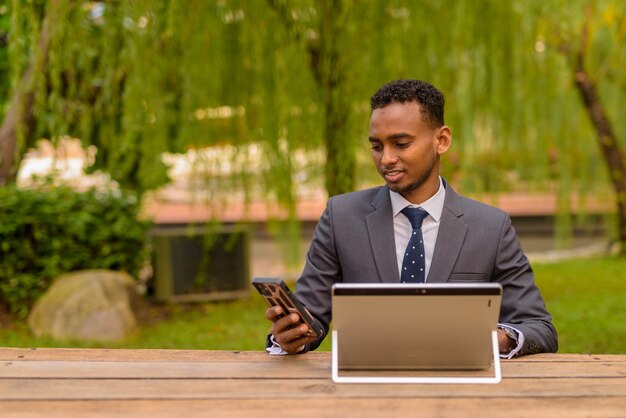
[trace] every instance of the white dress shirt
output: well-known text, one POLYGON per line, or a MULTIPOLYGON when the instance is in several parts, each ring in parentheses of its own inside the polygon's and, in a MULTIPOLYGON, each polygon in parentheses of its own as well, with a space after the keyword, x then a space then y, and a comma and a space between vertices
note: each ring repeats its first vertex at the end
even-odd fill
POLYGON ((418 204, 413 204, 397 193, 390 190, 390 196, 392 207, 396 253, 399 273, 401 269, 406 248, 410 239, 412 228, 409 220, 401 211, 407 207, 420 207, 429 213, 422 222, 422 232, 424 240, 425 260, 425 277, 427 278, 429 272, 439 228, 442 213, 445 199, 445 188, 440 177, 439 180, 440 185, 437 193, 426 201, 418 204))

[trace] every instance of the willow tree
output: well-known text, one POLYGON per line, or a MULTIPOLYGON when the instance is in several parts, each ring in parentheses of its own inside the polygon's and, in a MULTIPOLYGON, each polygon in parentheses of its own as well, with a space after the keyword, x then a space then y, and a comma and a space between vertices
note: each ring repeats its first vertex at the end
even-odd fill
POLYGON ((293 2, 282 0, 268 0, 268 2, 291 37, 291 41, 306 52, 308 66, 313 78, 323 112, 322 134, 325 150, 325 188, 330 196, 355 190, 356 155, 355 151, 354 134, 351 123, 355 84, 353 74, 360 51, 351 47, 362 42, 369 32, 367 25, 357 24, 371 18, 371 13, 356 2, 345 0, 325 0, 309 2, 293 2))
MULTIPOLYGON (((308 70, 297 47, 289 44, 286 31, 273 30, 281 24, 264 2, 202 2, 144 1, 101 3, 57 0, 38 7, 18 1, 12 2, 11 55, 14 78, 14 97, 29 98, 32 103, 22 101, 15 106, 23 127, 27 125, 27 116, 34 116, 32 130, 24 135, 10 135, 15 152, 17 162, 35 138, 44 136, 54 140, 63 135, 73 135, 98 148, 94 169, 104 169, 122 184, 148 190, 166 182, 161 156, 165 152, 179 152, 211 146, 230 145, 240 150, 253 143, 259 144, 263 152, 271 155, 272 163, 262 168, 269 178, 246 172, 245 160, 236 171, 237 186, 248 180, 263 179, 271 197, 283 201, 293 201, 291 153, 297 148, 313 149, 319 145, 320 135, 315 128, 321 122, 312 84, 306 77, 308 70), (305 138, 293 134, 297 131, 313 133, 305 138), (28 78, 34 63, 37 67, 33 78, 28 78), (46 21, 52 21, 48 35, 46 29, 46 21), (46 48, 41 48, 40 39, 45 39, 46 48), (245 179, 240 173, 250 174, 250 179, 245 179)), ((11 162, 12 175, 17 166, 11 162)))
MULTIPOLYGON (((616 145, 623 141, 626 121, 616 113, 624 107, 624 27, 625 5, 619 0, 602 0, 586 15, 587 1, 524 1, 472 0, 442 1, 372 0, 366 4, 348 1, 223 0, 211 2, 180 2, 171 0, 119 2, 68 1, 24 2, 12 1, 10 47, 14 91, 32 98, 32 106, 22 104, 17 113, 26 128, 25 115, 33 115, 32 128, 14 136, 16 162, 35 138, 73 135, 98 148, 94 169, 104 169, 121 184, 147 191, 168 182, 161 156, 164 152, 188 152, 204 163, 197 166, 198 192, 214 205, 225 205, 221 198, 226 192, 239 191, 245 202, 259 198, 282 205, 293 219, 303 185, 325 186, 329 195, 380 182, 369 162, 367 139, 368 99, 375 89, 390 79, 405 77, 427 79, 442 89, 448 99, 446 121, 453 129, 455 145, 445 160, 445 177, 465 192, 550 191, 558 195, 563 230, 569 228, 572 193, 584 196, 608 194, 621 175, 613 166, 607 171, 604 157, 624 161, 621 150, 598 154, 594 140, 598 123, 586 117, 586 96, 579 93, 576 62, 582 61, 613 130, 600 135, 603 144, 610 137, 616 145), (222 159, 209 157, 213 149, 221 150, 222 159), (36 69, 29 80, 27 69, 36 69), (52 21, 48 34, 45 21, 52 21)), ((620 206, 620 241, 626 243, 624 206, 620 206)), ((0 137, 0 149, 11 143, 0 137)))
POLYGON ((618 136, 618 132, 625 136, 623 119, 613 111, 623 107, 625 103, 626 83, 621 76, 626 62, 626 7, 607 7, 599 9, 590 1, 585 8, 583 17, 578 19, 578 24, 574 26, 574 33, 566 37, 561 36, 560 43, 561 49, 567 56, 575 84, 596 134, 597 145, 606 163, 609 177, 615 196, 618 218, 618 237, 622 254, 626 255, 626 155, 625 144, 618 136), (605 102, 607 95, 612 102, 617 102, 615 108, 606 106, 605 102), (617 131, 615 121, 622 124, 617 131))
POLYGON ((4 6, 0 6, 0 120, 2 120, 4 116, 4 108, 5 106, 2 99, 3 98, 8 96, 9 82, 8 46, 9 11, 8 7, 4 6))
POLYGON ((541 190, 555 193, 558 198, 560 231, 571 231, 572 211, 585 215, 585 199, 590 196, 616 196, 619 232, 616 238, 621 243, 622 253, 626 253, 625 214, 619 202, 623 200, 624 156, 623 149, 626 132, 626 122, 618 113, 626 103, 626 78, 623 70, 626 58, 626 3, 618 1, 529 1, 509 2, 460 0, 453 2, 389 2, 387 16, 396 16, 395 23, 385 27, 380 55, 384 73, 393 77, 415 77, 430 80, 443 89, 447 98, 447 123, 452 127, 454 140, 453 151, 444 162, 447 177, 465 191, 526 191, 541 190), (582 75, 587 75, 595 88, 595 105, 589 106, 588 96, 579 94, 582 75), (572 195, 579 195, 580 208, 572 208, 572 195), (601 128, 612 122, 611 135, 601 128), (597 118, 600 103, 606 118, 597 118), (590 123, 586 110, 593 110, 590 123))
MULTIPOLYGON (((41 9, 41 4, 29 11, 33 16, 32 21, 36 22, 36 26, 32 29, 33 36, 29 37, 30 45, 36 45, 33 52, 21 53, 20 46, 29 43, 22 40, 14 40, 8 53, 13 56, 14 63, 9 70, 12 88, 8 88, 11 97, 6 100, 8 104, 7 109, 2 112, 4 122, 0 126, 0 186, 15 180, 20 160, 24 153, 25 146, 20 147, 21 143, 28 144, 34 134, 35 117, 32 110, 34 98, 34 83, 35 77, 43 72, 48 54, 50 38, 50 26, 49 19, 44 19, 43 25, 36 9, 41 9), (25 65, 21 63, 27 61, 25 65)), ((12 28, 20 27, 23 23, 18 15, 12 15, 11 24, 12 28)), ((2 20, 4 24, 6 11, 3 5, 2 20)), ((7 56, 6 51, 3 51, 2 58, 7 56)))

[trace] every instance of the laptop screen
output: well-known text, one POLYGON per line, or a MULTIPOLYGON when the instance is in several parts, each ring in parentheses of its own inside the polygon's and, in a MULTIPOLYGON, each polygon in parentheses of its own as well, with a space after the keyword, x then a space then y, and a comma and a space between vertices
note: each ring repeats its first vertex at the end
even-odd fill
POLYGON ((502 288, 499 283, 451 284, 335 284, 332 291, 333 331, 336 338, 338 369, 351 370, 478 370, 490 368, 493 358, 492 332, 497 326, 501 302, 502 288))

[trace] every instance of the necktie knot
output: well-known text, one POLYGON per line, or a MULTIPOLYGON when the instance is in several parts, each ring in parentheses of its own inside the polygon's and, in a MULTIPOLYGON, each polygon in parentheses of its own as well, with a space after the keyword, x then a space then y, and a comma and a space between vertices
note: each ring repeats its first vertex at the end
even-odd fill
POLYGON ((429 214, 424 209, 420 208, 416 208, 406 207, 401 211, 409 220, 413 229, 417 229, 421 228, 423 220, 429 214))

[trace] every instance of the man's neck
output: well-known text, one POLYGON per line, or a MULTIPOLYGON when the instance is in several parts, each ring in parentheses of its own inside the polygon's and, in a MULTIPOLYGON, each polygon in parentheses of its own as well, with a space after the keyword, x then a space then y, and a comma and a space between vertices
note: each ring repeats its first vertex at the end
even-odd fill
POLYGON ((428 200, 434 196, 439 191, 442 182, 437 174, 433 179, 429 179, 428 181, 418 188, 406 194, 402 193, 401 194, 406 200, 413 204, 418 205, 428 200))

